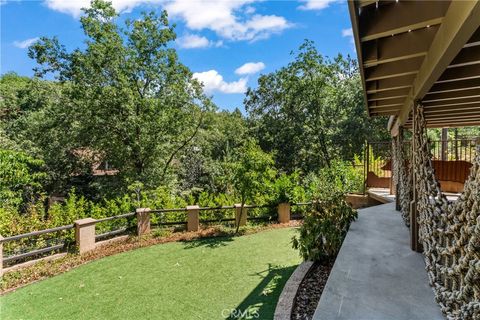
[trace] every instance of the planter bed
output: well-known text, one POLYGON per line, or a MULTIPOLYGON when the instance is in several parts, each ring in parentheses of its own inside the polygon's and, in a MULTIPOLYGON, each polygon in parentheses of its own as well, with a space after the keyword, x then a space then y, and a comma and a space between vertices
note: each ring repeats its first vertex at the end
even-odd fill
POLYGON ((312 319, 325 286, 327 282, 330 272, 333 266, 333 261, 331 262, 317 262, 313 264, 298 288, 291 313, 291 320, 308 320, 312 319))

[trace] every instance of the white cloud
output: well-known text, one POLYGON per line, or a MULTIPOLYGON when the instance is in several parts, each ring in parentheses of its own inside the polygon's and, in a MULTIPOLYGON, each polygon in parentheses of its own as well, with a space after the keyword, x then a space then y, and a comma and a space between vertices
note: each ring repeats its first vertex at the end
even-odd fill
POLYGON ((243 65, 235 70, 235 73, 239 75, 245 75, 257 73, 265 68, 265 64, 262 62, 248 62, 243 65))
POLYGON ((247 78, 241 78, 237 81, 227 82, 223 79, 223 76, 219 74, 216 70, 211 70, 203 72, 193 74, 193 77, 203 84, 205 92, 210 93, 217 91, 219 92, 231 94, 232 93, 245 93, 247 89, 247 78))
POLYGON ((177 41, 178 45, 182 48, 202 48, 207 47, 210 45, 210 41, 205 37, 196 35, 185 35, 185 36, 178 38, 177 41))
POLYGON ((353 37, 353 29, 351 28, 347 28, 349 29, 343 29, 342 32, 342 36, 345 37, 353 37))
POLYGON ((331 3, 337 2, 340 0, 299 0, 304 3, 300 7, 299 5, 298 9, 303 10, 321 10, 326 8, 330 6, 331 3))
POLYGON ((342 32, 342 37, 346 37, 350 39, 350 43, 353 44, 354 44, 353 32, 352 28, 347 28, 349 29, 343 29, 342 32))
POLYGON ((199 48, 214 47, 219 47, 223 46, 223 41, 216 41, 216 42, 208 40, 206 37, 193 34, 187 34, 178 38, 176 41, 179 46, 179 47, 187 49, 199 48))
MULTIPOLYGON (((256 9, 250 5, 263 0, 111 0, 114 7, 118 12, 126 12, 131 11, 134 7, 145 4, 152 5, 159 5, 168 11, 169 15, 175 18, 183 20, 189 29, 197 31, 207 29, 214 31, 217 35, 223 38, 234 41, 244 40, 251 41, 267 38, 273 34, 279 33, 293 26, 283 16, 254 14, 256 9)), ((44 0, 44 3, 51 9, 66 13, 78 18, 81 14, 81 8, 90 6, 90 0, 44 0)))
MULTIPOLYGON (((81 9, 90 6, 90 0, 44 0, 44 3, 51 9, 65 13, 69 14, 77 18, 81 15, 81 9)), ((110 0, 114 8, 119 12, 128 12, 137 6, 144 4, 159 4, 165 1, 163 0, 110 0)))
POLYGON ((244 7, 258 0, 199 0, 195 1, 183 0, 166 0, 165 8, 173 18, 175 17, 183 20, 188 28, 192 30, 198 30, 209 29, 213 31, 220 37, 230 40, 246 40, 251 41, 266 38, 273 34, 278 33, 293 26, 284 17, 273 15, 261 15, 257 14, 250 16, 253 11, 244 7), (251 12, 246 14, 248 16, 241 16, 242 13, 251 12))
POLYGON ((37 37, 33 38, 32 38, 21 41, 15 41, 14 40, 13 45, 18 48, 25 49, 32 45, 33 44, 40 39, 37 37))

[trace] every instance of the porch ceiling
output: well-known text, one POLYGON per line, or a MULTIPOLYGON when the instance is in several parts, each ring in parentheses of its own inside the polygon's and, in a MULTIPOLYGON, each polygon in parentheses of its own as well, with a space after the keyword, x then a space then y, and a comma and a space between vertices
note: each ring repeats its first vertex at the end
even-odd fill
POLYGON ((421 101, 424 106, 427 126, 434 127, 480 125, 480 1, 437 1, 381 0, 377 1, 365 0, 349 0, 349 7, 368 114, 372 116, 391 116, 390 127, 393 135, 397 134, 399 126, 411 126, 410 112, 414 101, 421 101))

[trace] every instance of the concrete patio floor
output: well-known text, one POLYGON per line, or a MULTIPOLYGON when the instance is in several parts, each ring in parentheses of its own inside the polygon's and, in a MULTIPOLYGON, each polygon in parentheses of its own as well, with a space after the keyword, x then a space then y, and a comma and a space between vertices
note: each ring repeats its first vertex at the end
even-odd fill
POLYGON ((332 320, 336 319, 349 320, 429 320, 444 319, 439 307, 435 301, 433 292, 429 284, 422 255, 409 249, 409 230, 404 224, 399 213, 395 210, 394 203, 389 203, 359 210, 359 218, 351 226, 340 251, 318 305, 313 320, 332 320))

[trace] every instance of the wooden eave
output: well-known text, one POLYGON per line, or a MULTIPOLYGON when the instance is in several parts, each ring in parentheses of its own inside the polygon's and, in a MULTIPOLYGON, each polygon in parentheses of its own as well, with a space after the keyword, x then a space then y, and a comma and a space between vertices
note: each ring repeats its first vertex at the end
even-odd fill
POLYGON ((480 125, 480 1, 438 1, 382 0, 378 1, 360 0, 349 0, 349 8, 367 109, 369 116, 390 116, 389 129, 393 135, 397 135, 399 127, 411 125, 410 113, 414 102, 420 102, 424 107, 428 127, 446 127, 480 125))

